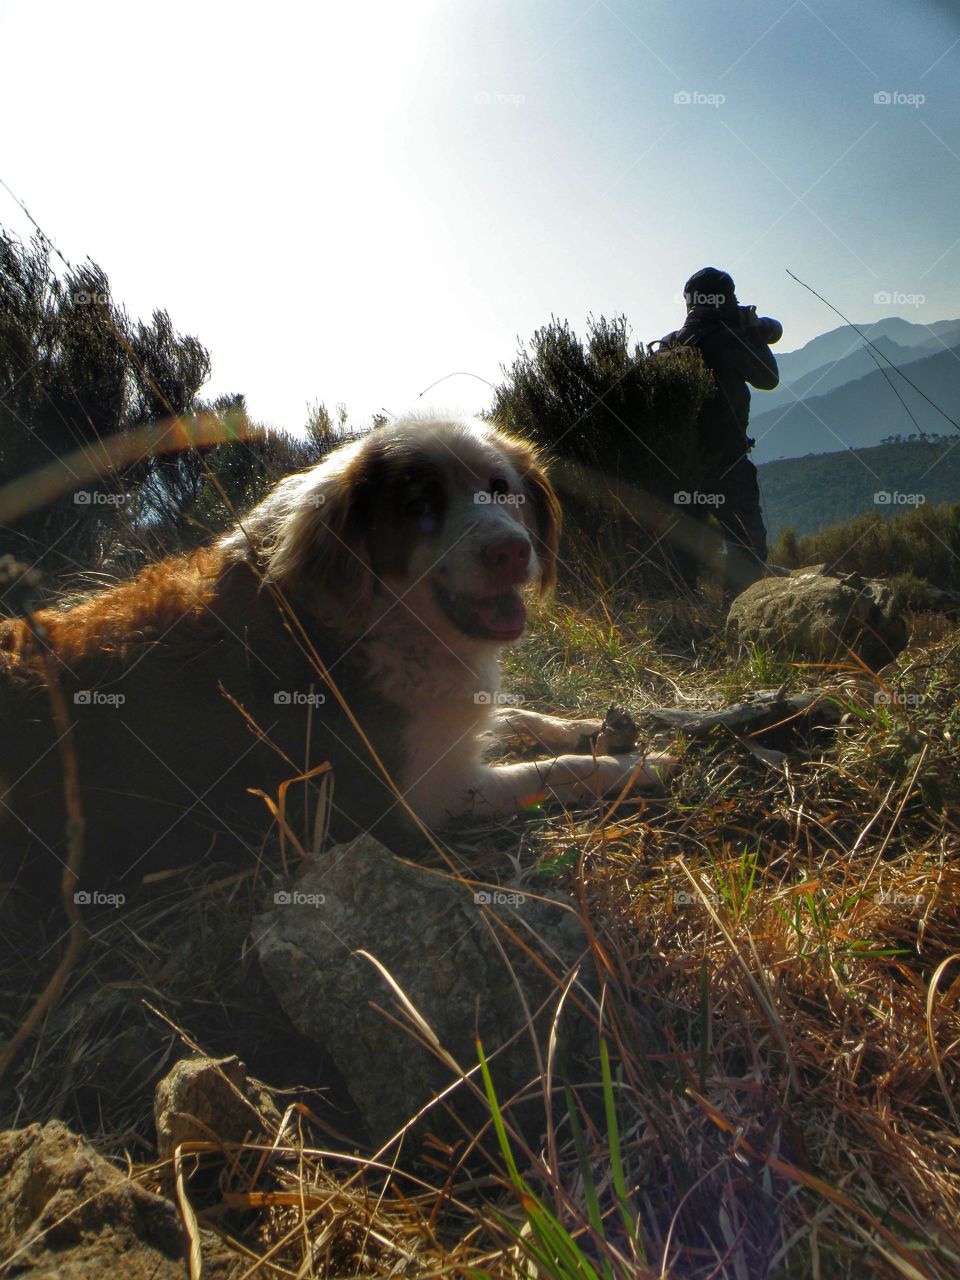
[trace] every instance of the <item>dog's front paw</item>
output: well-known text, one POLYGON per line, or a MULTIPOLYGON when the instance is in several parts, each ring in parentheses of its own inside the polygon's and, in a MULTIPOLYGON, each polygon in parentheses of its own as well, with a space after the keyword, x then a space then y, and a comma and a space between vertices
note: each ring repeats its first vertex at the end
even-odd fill
MULTIPOLYGON (((568 722, 572 737, 568 748, 578 754, 593 754, 599 737, 604 727, 604 720, 590 718, 568 722)), ((604 750, 597 754, 608 754, 604 750)))

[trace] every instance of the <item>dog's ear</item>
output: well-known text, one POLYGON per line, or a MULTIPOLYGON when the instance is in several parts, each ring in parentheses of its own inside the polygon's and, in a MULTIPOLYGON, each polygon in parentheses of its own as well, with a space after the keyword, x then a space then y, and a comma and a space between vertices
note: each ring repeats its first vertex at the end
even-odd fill
POLYGON ((505 440, 505 449, 520 477, 524 492, 533 514, 533 520, 527 520, 528 527, 535 540, 535 547, 540 567, 540 594, 545 595, 555 587, 557 578, 557 562, 562 519, 561 507, 555 491, 547 476, 539 455, 527 442, 507 436, 505 440))
POLYGON ((293 480, 274 514, 272 527, 261 544, 269 579, 307 604, 320 593, 349 615, 362 614, 373 593, 373 574, 365 531, 367 510, 372 498, 365 454, 361 451, 352 457, 343 459, 341 465, 323 463, 293 480))

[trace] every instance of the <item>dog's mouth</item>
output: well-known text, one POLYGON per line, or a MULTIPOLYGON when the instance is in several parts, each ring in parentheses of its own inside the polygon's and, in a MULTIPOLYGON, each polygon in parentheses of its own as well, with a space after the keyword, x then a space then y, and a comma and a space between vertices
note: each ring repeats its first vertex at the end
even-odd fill
POLYGON ((527 611, 522 592, 519 587, 511 587, 492 595, 480 597, 469 596, 448 592, 437 585, 436 595, 443 612, 467 636, 504 642, 516 639, 522 634, 526 623, 527 611))

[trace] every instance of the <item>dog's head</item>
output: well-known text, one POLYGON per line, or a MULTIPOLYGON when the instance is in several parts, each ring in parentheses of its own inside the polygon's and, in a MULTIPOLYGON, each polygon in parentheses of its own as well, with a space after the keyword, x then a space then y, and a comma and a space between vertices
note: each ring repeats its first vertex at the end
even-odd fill
POLYGON ((286 479, 243 523, 265 563, 268 576, 300 603, 362 623, 388 611, 414 618, 443 640, 502 643, 519 637, 525 624, 524 588, 535 584, 543 594, 555 584, 560 520, 559 502, 532 447, 479 421, 410 418, 392 423, 340 448, 307 472, 286 479))

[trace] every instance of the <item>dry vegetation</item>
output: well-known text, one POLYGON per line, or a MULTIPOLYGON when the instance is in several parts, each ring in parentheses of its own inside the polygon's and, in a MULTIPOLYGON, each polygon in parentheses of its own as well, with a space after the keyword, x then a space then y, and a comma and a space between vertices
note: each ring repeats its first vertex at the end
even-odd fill
MULTIPOLYGON (((957 861, 960 634, 919 619, 916 644, 878 678, 852 665, 828 670, 785 666, 760 652, 736 663, 719 649, 717 603, 658 607, 608 596, 587 610, 556 603, 509 659, 508 686, 535 707, 594 712, 614 697, 632 706, 719 705, 752 688, 827 685, 844 711, 840 726, 763 737, 790 752, 786 766, 765 763, 727 731, 683 747, 683 767, 668 799, 585 816, 539 815, 496 839, 488 858, 520 852, 531 884, 565 887, 581 899, 606 987, 595 1082, 558 1101, 549 1133, 536 1150, 488 1127, 483 1147, 494 1156, 485 1172, 459 1165, 459 1153, 435 1148, 429 1164, 397 1174, 391 1151, 365 1161, 334 1096, 285 1095, 286 1125, 272 1146, 201 1150, 183 1159, 182 1195, 248 1259, 237 1274, 264 1276, 714 1277, 905 1276, 946 1280, 960 1274, 960 1121, 957 1100, 960 1030, 960 866, 957 861)), ((266 886, 249 876, 211 879, 198 879, 95 935, 58 1006, 17 1062, 4 1120, 9 1124, 59 1114, 115 1155, 128 1151, 138 1178, 166 1187, 169 1172, 150 1163, 149 1090, 183 1046, 175 1027, 184 1027, 208 1053, 239 1052, 270 1085, 290 1087, 316 1074, 315 1053, 277 1020, 273 1023, 243 938, 266 886)), ((51 949, 61 929, 23 920, 3 985, 3 1029, 16 1028, 41 963, 25 934, 40 931, 51 949)))

